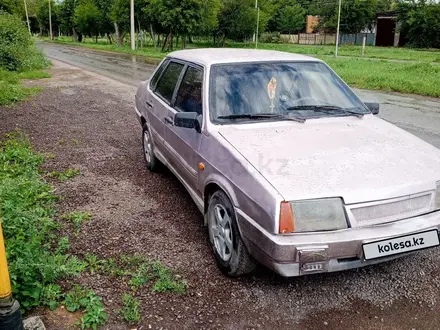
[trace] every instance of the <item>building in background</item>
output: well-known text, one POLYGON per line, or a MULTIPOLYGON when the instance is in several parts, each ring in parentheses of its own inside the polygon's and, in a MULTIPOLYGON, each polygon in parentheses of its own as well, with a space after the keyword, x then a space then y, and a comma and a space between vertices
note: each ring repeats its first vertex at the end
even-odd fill
POLYGON ((306 20, 306 33, 313 33, 315 29, 315 28, 319 23, 319 16, 307 15, 306 20))
POLYGON ((377 13, 376 30, 376 37, 375 46, 385 46, 389 47, 396 46, 394 47, 401 46, 400 40, 401 38, 399 30, 399 25, 397 19, 397 11, 389 11, 377 13))

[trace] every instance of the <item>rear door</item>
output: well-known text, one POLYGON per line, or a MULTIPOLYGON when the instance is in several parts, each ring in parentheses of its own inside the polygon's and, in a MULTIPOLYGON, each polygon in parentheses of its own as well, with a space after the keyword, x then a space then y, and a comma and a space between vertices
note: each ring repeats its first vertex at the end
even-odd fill
POLYGON ((156 84, 152 86, 153 93, 150 94, 147 103, 150 127, 156 149, 158 149, 167 159, 169 155, 165 146, 165 122, 167 119, 170 107, 175 91, 175 89, 184 68, 184 64, 169 60, 166 66, 160 76, 157 80, 156 84))
POLYGON ((187 63, 176 93, 174 105, 168 109, 168 119, 165 125, 165 138, 169 146, 172 157, 172 161, 176 169, 194 191, 197 191, 198 173, 198 165, 200 158, 198 153, 202 136, 202 134, 193 129, 173 126, 174 119, 176 112, 195 112, 202 116, 203 112, 202 103, 203 68, 187 63))

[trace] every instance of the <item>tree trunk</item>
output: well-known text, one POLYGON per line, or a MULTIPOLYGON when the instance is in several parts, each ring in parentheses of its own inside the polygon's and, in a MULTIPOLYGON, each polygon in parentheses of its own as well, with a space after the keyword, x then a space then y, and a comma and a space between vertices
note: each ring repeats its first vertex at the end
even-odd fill
POLYGON ((120 37, 119 44, 122 46, 124 44, 124 40, 125 38, 126 32, 122 32, 124 33, 120 33, 120 37))
POLYGON ((222 47, 225 47, 226 41, 226 34, 224 34, 223 37, 222 47))
POLYGON ((112 45, 112 38, 110 33, 107 33, 107 37, 110 45, 111 43, 112 45))
POLYGON ((78 35, 74 27, 72 27, 72 39, 74 42, 78 42, 78 35))
POLYGON ((173 40, 174 38, 172 30, 170 30, 170 33, 169 46, 168 50, 171 51, 173 51, 173 44, 174 44, 173 40))
POLYGON ((165 38, 164 43, 163 41, 162 52, 166 51, 165 50, 165 48, 167 45, 168 40, 170 33, 168 33, 165 38))
POLYGON ((114 25, 115 29, 115 35, 116 41, 119 46, 122 46, 120 35, 118 24, 115 21, 114 25))
POLYGON ((155 35, 153 29, 152 24, 150 24, 150 32, 154 47, 154 50, 156 53, 157 49, 157 45, 155 41, 155 35))
POLYGON ((96 35, 95 38, 95 43, 98 43, 98 35, 96 35))

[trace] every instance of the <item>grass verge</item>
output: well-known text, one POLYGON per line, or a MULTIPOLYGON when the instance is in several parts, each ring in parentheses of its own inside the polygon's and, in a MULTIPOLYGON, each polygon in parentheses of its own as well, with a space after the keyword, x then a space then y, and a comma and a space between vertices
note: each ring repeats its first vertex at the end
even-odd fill
MULTIPOLYGON (((437 49, 417 49, 393 47, 384 47, 368 46, 366 47, 364 57, 362 57, 362 46, 352 45, 341 45, 338 50, 338 54, 343 57, 356 57, 363 58, 392 60, 409 61, 440 62, 440 51, 437 49)), ((263 43, 259 43, 258 46, 261 49, 274 50, 314 56, 334 56, 335 52, 335 45, 311 45, 289 44, 263 43)), ((252 43, 227 42, 227 46, 237 48, 253 48, 256 46, 252 43)), ((204 42, 203 42, 193 44, 197 47, 209 47, 211 44, 204 42)))
MULTIPOLYGON (((350 86, 359 88, 415 94, 434 97, 440 97, 440 65, 429 63, 440 59, 440 51, 418 50, 395 48, 367 47, 367 53, 370 58, 351 58, 343 57, 335 58, 327 55, 333 55, 334 46, 289 45, 285 44, 259 44, 262 48, 308 54, 320 58, 329 64, 350 86), (371 58, 406 59, 423 61, 425 62, 396 62, 384 60, 371 60, 371 58)), ((128 46, 119 47, 102 43, 97 44, 88 42, 76 43, 64 38, 55 42, 60 43, 132 54, 142 55, 147 57, 162 58, 167 54, 150 48, 144 48, 133 52, 128 46)), ((341 46, 341 54, 351 56, 360 50, 359 46, 341 46)), ((253 45, 241 43, 228 43, 227 46, 240 47, 249 47, 253 45)), ((197 47, 208 46, 208 44, 196 43, 190 46, 197 47)))
POLYGON ((33 151, 27 138, 17 131, 7 135, 7 140, 0 145, 0 213, 3 219, 3 226, 6 244, 7 256, 14 296, 20 301, 22 308, 27 309, 45 304, 51 301, 50 294, 54 290, 47 288, 62 278, 78 276, 87 265, 75 257, 65 253, 66 242, 57 236, 58 225, 54 220, 56 198, 50 185, 43 180, 39 173, 39 167, 44 163, 44 156, 33 151))
POLYGON ((39 92, 41 90, 38 88, 28 88, 24 87, 21 80, 26 79, 36 79, 49 78, 51 75, 43 71, 27 71, 18 73, 18 72, 5 71, 0 69, 0 105, 10 105, 16 102, 21 101, 39 92))
POLYGON ((325 60, 350 86, 359 88, 415 94, 434 97, 440 97, 440 66, 422 62, 416 63, 391 62, 385 61, 373 61, 341 58, 335 59, 326 58, 325 60))

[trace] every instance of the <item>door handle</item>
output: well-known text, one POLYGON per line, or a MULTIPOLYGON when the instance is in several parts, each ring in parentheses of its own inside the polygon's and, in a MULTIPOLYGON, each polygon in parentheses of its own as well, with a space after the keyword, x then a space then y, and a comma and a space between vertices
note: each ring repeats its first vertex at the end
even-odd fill
POLYGON ((152 102, 148 101, 146 101, 147 107, 148 105, 151 109, 153 106, 152 102))
POLYGON ((165 117, 165 123, 168 124, 173 125, 174 123, 173 118, 169 116, 170 117, 165 117))

